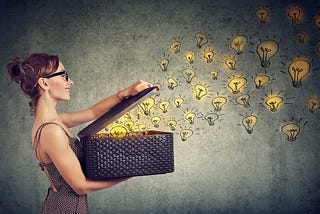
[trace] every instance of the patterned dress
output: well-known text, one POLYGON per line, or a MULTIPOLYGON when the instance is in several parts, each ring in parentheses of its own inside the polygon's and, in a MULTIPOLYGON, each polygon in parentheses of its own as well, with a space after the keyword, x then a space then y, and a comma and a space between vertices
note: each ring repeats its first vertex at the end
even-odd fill
MULTIPOLYGON (((87 195, 78 195, 68 184, 63 178, 53 163, 44 163, 38 158, 40 162, 39 164, 46 173, 49 179, 51 187, 48 189, 48 193, 46 198, 44 201, 40 210, 40 213, 47 214, 52 214, 50 213, 58 214, 62 213, 69 214, 84 214, 88 213, 87 195)), ((63 129, 69 139, 69 144, 71 148, 79 159, 80 163, 82 163, 83 154, 82 149, 82 145, 78 139, 70 137, 66 131, 57 123, 49 122, 41 125, 38 129, 35 136, 35 142, 34 142, 36 154, 38 153, 39 143, 40 136, 43 128, 44 127, 49 124, 53 124, 57 125, 63 129)))

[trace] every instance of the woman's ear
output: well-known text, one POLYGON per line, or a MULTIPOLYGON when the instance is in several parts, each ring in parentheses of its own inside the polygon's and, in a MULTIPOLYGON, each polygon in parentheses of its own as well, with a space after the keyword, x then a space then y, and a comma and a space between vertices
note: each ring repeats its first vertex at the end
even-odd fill
POLYGON ((48 85, 45 78, 39 78, 38 80, 38 84, 43 90, 47 90, 48 86, 48 85))

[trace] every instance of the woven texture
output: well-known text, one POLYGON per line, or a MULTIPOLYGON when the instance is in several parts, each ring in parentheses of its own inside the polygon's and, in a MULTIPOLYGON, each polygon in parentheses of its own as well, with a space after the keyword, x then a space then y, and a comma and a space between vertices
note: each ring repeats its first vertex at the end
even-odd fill
POLYGON ((116 140, 110 137, 102 138, 98 138, 93 136, 85 138, 83 138, 85 162, 85 171, 87 178, 94 180, 102 180, 110 178, 120 177, 135 176, 148 175, 169 173, 174 171, 173 137, 173 133, 157 133, 159 134, 146 135, 134 137, 129 137, 116 140))

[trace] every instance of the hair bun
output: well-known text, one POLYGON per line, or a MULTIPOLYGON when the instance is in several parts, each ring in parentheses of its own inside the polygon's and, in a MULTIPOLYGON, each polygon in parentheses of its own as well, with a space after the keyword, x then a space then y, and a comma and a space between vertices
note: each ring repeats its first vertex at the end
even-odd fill
POLYGON ((22 61, 21 63, 20 58, 16 57, 12 59, 7 66, 8 73, 10 74, 12 80, 13 80, 18 83, 20 83, 23 78, 22 65, 22 61))

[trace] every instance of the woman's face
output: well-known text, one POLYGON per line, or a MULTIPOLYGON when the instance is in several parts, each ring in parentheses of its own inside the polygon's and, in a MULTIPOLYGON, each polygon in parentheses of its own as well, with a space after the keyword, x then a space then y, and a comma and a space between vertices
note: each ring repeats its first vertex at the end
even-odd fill
POLYGON ((50 76, 52 77, 47 78, 47 82, 49 87, 49 92, 51 96, 59 101, 71 100, 70 99, 70 89, 73 84, 73 81, 69 78, 67 73, 63 73, 65 72, 65 69, 62 63, 60 62, 57 70, 51 75, 50 76))

